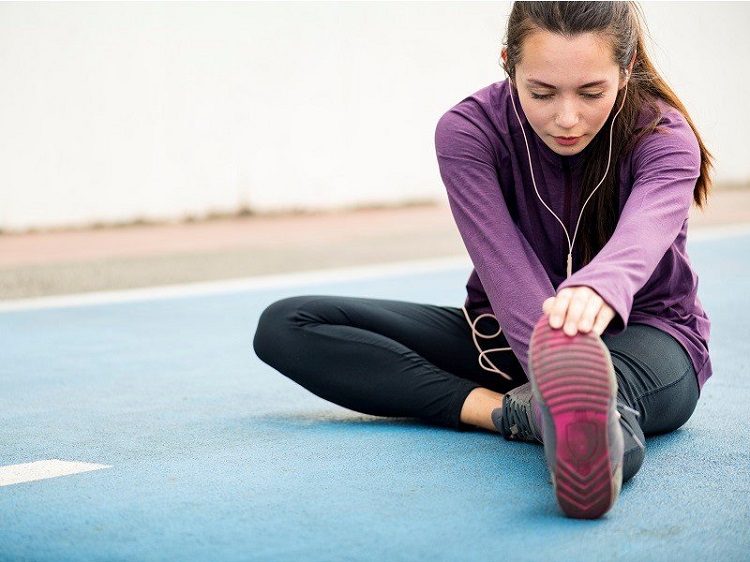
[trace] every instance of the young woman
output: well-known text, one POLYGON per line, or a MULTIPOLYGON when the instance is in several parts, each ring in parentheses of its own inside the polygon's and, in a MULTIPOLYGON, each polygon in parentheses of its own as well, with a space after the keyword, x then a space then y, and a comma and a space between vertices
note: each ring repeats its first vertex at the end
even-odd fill
POLYGON ((514 2, 501 57, 508 78, 490 85, 465 98, 439 118, 435 138, 438 164, 455 220, 474 266, 462 308, 392 300, 312 295, 277 300, 262 312, 254 339, 255 353, 264 361, 325 400, 371 415, 412 417, 461 430, 477 427, 499 432, 506 438, 542 442, 559 507, 568 517, 598 518, 612 508, 622 485, 638 471, 644 459, 646 435, 672 431, 684 424, 694 411, 703 385, 712 372, 708 349, 710 323, 697 295, 698 281, 685 250, 690 203, 703 207, 710 185, 711 157, 682 103, 656 71, 645 49, 642 15, 635 2, 514 2))

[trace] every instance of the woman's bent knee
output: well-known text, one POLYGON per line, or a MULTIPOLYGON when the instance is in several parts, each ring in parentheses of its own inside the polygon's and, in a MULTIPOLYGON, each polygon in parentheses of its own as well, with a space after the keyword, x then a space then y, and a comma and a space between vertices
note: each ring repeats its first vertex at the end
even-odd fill
POLYGON ((284 341, 283 334, 288 329, 294 314, 304 297, 295 296, 277 300, 266 307, 260 315, 253 339, 253 348, 256 355, 266 363, 271 364, 281 350, 279 346, 284 341))
POLYGON ((641 398, 641 402, 646 413, 644 429, 648 435, 667 433, 676 430, 686 423, 695 411, 699 397, 699 390, 697 380, 691 368, 681 377, 677 383, 658 393, 641 398))
MULTIPOLYGON (((304 314, 308 304, 329 298, 321 295, 298 295, 277 300, 266 307, 260 315, 253 339, 253 348, 257 356, 269 365, 273 365, 272 361, 282 353, 288 353, 289 346, 293 344, 290 339, 295 332, 294 328, 307 321, 306 317, 311 315, 304 314)), ((311 316, 317 316, 314 311, 311 316)))

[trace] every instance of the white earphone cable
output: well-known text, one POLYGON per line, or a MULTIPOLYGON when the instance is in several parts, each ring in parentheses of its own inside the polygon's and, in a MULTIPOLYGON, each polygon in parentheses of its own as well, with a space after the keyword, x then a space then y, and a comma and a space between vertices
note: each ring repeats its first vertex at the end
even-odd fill
POLYGON ((497 321, 496 317, 490 313, 485 313, 480 315, 472 322, 464 305, 462 309, 472 331, 472 336, 475 346, 479 352, 478 361, 480 366, 484 369, 491 372, 496 372, 508 380, 514 380, 511 376, 497 368, 487 356, 488 353, 495 351, 512 351, 511 347, 497 348, 482 350, 477 340, 477 336, 482 338, 489 339, 496 337, 502 332, 502 328, 498 325, 498 330, 495 334, 486 335, 482 334, 476 329, 476 325, 481 318, 485 316, 493 317, 497 321), (491 366, 488 368, 482 363, 483 359, 491 366))
MULTIPOLYGON (((567 257, 566 279, 572 275, 572 250, 577 234, 584 208, 595 192, 603 182, 607 175, 610 166, 612 146, 612 134, 614 122, 624 106, 625 98, 627 94, 627 80, 622 102, 610 125, 608 161, 606 169, 603 177, 585 201, 581 209, 572 240, 564 224, 560 219, 541 198, 536 185, 528 141, 514 101, 512 92, 513 84, 510 78, 508 85, 514 110, 524 137, 534 189, 540 201, 562 226, 568 242, 569 250, 567 257)), ((472 337, 475 345, 479 352, 478 361, 480 366, 487 371, 498 373, 508 380, 512 380, 511 376, 497 368, 487 356, 488 353, 496 351, 512 351, 511 347, 497 348, 482 350, 476 336, 488 339, 498 336, 502 331, 498 321, 498 331, 491 335, 483 335, 476 329, 476 325, 483 316, 491 316, 497 320, 494 314, 486 313, 480 315, 472 322, 464 304, 462 309, 472 331, 472 337), (487 361, 491 367, 484 366, 483 360, 487 361)), ((625 75, 629 76, 629 71, 625 69, 625 75)))
MULTIPOLYGON (((567 260, 566 279, 570 277, 572 273, 572 250, 585 206, 591 198, 595 192, 601 185, 606 177, 610 166, 612 145, 612 134, 614 122, 616 118, 624 106, 624 103, 627 92, 627 81, 626 83, 622 103, 613 118, 610 126, 609 147, 607 165, 604 175, 600 181, 585 201, 577 222, 572 241, 564 224, 543 200, 539 194, 535 180, 528 142, 521 120, 516 107, 512 92, 513 88, 513 82, 509 78, 509 88, 512 104, 524 137, 534 189, 539 199, 545 207, 556 218, 563 228, 568 241, 569 249, 567 260)), ((627 77, 628 71, 625 72, 627 77)))

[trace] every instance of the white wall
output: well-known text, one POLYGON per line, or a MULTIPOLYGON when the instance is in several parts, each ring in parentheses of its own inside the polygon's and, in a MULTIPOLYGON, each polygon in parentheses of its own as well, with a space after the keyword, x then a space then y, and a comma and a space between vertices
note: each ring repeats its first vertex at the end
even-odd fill
MULTIPOLYGON (((256 3, 237 4, 123 3, 65 3, 0 3, 0 229, 7 231, 145 219, 174 219, 249 208, 258 212, 296 208, 332 208, 358 203, 389 203, 417 199, 445 200, 432 145, 435 124, 443 112, 469 94, 505 77, 497 62, 510 2, 256 3)), ((743 93, 750 91, 748 73, 750 4, 715 2, 673 3, 644 3, 657 63, 687 106, 718 161, 717 181, 746 181, 750 176, 747 135, 750 119, 743 93)))

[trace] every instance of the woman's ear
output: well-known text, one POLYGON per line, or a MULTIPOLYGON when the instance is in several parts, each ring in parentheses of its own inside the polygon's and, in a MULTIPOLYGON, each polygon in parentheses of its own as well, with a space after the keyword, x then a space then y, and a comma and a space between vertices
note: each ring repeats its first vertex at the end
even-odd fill
POLYGON ((508 68, 508 60, 507 47, 501 50, 501 54, 499 62, 501 63, 503 69, 507 75, 509 81, 513 86, 517 88, 514 77, 512 77, 510 72, 508 68))
POLYGON ((625 81, 623 84, 624 87, 625 83, 631 79, 635 62, 636 61, 637 51, 635 51, 632 58, 630 63, 624 72, 625 77, 625 81))
POLYGON ((631 78, 631 67, 624 69, 622 73, 623 77, 621 78, 618 86, 618 90, 620 90, 626 86, 631 78))

